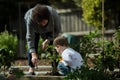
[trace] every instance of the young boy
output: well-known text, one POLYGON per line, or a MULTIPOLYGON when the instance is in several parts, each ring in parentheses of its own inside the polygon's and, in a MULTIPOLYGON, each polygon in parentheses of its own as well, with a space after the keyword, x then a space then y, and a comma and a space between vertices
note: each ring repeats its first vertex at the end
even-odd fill
POLYGON ((66 38, 62 36, 58 36, 60 37, 56 37, 54 40, 53 44, 55 47, 55 48, 60 55, 61 53, 61 58, 62 58, 60 62, 59 62, 57 67, 59 72, 61 75, 65 75, 69 73, 71 71, 73 70, 71 69, 81 68, 82 63, 83 65, 83 60, 80 54, 81 53, 79 53, 71 48, 69 47, 68 42, 66 38))

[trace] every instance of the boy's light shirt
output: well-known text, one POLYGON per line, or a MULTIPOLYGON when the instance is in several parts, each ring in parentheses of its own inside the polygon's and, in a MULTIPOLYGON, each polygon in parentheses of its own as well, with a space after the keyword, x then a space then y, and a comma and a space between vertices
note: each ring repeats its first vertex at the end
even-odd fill
POLYGON ((62 59, 62 63, 63 63, 68 66, 69 64, 69 68, 70 67, 74 69, 78 67, 80 68, 82 64, 83 66, 83 60, 81 55, 79 55, 81 54, 77 52, 71 48, 69 48, 65 49, 62 53, 62 56, 61 54, 63 61, 62 59))

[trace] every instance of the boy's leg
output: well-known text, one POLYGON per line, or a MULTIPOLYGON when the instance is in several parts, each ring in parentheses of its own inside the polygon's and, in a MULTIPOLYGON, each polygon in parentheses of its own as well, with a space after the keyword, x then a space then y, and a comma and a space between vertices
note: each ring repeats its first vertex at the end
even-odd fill
POLYGON ((71 70, 71 68, 69 67, 64 65, 63 63, 59 62, 57 67, 59 72, 61 75, 64 75, 68 74, 71 70))

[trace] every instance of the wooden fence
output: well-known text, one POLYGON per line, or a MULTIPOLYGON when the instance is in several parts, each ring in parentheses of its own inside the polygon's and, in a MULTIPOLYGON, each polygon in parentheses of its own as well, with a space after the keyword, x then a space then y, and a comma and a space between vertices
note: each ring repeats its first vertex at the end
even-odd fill
MULTIPOLYGON (((77 36, 82 36, 89 33, 90 31, 94 31, 96 29, 92 26, 88 26, 82 19, 82 12, 80 9, 72 10, 68 10, 70 9, 66 10, 58 10, 58 12, 60 16, 61 21, 62 33, 67 33, 77 36)), ((109 30, 105 31, 105 39, 110 40, 112 40, 112 35, 113 35, 115 31, 113 28, 111 29, 112 28, 108 29, 109 30)))

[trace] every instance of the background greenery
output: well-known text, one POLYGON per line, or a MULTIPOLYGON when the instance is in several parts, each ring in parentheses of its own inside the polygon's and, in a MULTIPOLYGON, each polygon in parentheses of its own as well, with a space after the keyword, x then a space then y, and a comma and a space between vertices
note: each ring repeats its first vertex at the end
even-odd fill
POLYGON ((80 41, 80 52, 82 56, 84 59, 84 65, 80 68, 82 69, 77 69, 72 72, 65 77, 65 80, 115 80, 115 79, 120 77, 120 70, 117 71, 117 73, 113 70, 118 69, 120 69, 120 42, 119 44, 120 38, 119 34, 120 32, 119 30, 117 30, 115 34, 113 36, 113 40, 111 41, 104 40, 102 43, 101 39, 98 39, 102 36, 99 33, 99 31, 95 31, 91 32, 83 37, 80 41), (104 41, 104 45, 102 45, 103 43, 104 41))
POLYGON ((11 66, 13 62, 14 64, 14 62, 17 57, 17 50, 18 40, 16 36, 9 33, 7 32, 9 31, 5 31, 5 32, 0 33, 0 71, 2 68, 5 73, 6 69, 8 70, 11 66))

